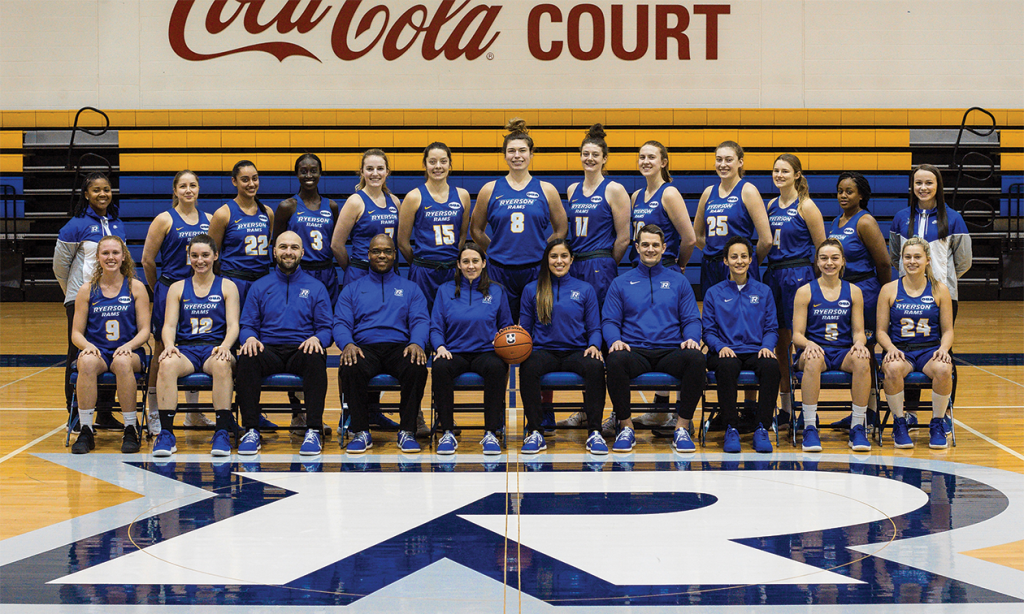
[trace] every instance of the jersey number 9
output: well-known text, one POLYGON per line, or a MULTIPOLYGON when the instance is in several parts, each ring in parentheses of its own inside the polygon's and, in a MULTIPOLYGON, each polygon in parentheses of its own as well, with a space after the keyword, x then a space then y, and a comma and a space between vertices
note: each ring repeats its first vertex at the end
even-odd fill
POLYGON ((120 332, 119 321, 115 320, 109 320, 105 323, 106 337, 107 341, 115 341, 119 340, 120 336, 120 332))

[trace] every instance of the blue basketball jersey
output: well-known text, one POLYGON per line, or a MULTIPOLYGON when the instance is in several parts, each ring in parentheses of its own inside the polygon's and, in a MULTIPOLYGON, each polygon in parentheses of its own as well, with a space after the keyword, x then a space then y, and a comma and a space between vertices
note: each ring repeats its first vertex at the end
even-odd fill
POLYGON ((310 210, 304 203, 300 195, 296 194, 294 198, 296 202, 296 210, 290 218, 287 225, 287 229, 296 233, 302 238, 305 253, 301 262, 319 263, 333 261, 334 257, 330 246, 335 224, 328 198, 321 195, 321 201, 317 210, 310 210))
POLYGON ((769 224, 771 228, 773 240, 773 245, 767 257, 769 263, 805 258, 809 261, 814 258, 814 246, 809 230, 805 221, 799 213, 799 199, 786 208, 781 205, 780 199, 777 198, 770 202, 768 208, 769 224))
POLYGON ((550 205, 542 189, 540 180, 534 176, 523 190, 513 190, 506 176, 496 180, 487 211, 487 218, 491 242, 487 252, 489 257, 504 265, 525 265, 539 262, 543 255, 550 231, 550 205))
POLYGON ((611 208, 606 199, 605 193, 610 181, 605 177, 590 196, 584 195, 583 182, 580 182, 568 203, 567 214, 569 226, 570 245, 575 254, 605 250, 611 251, 617 236, 611 208))
POLYGON ((633 244, 630 250, 630 259, 634 262, 638 262, 638 255, 635 248, 635 243, 638 238, 640 230, 647 225, 653 224, 659 226, 665 234, 665 248, 664 257, 678 258, 681 239, 679 234, 664 208, 663 203, 664 190, 671 184, 665 183, 657 189, 650 199, 645 199, 646 190, 642 188, 637 192, 631 215, 632 239, 633 244))
POLYGON ((807 307, 807 320, 805 337, 820 346, 852 347, 853 343, 852 330, 852 309, 851 284, 846 281, 841 281, 840 295, 836 301, 828 301, 824 296, 818 280, 814 280, 809 283, 811 294, 811 299, 807 307))
POLYGON ((711 192, 705 204, 704 221, 706 226, 705 239, 704 258, 720 260, 725 246, 729 239, 735 236, 745 237, 753 243, 754 239, 755 229, 746 206, 742 199, 742 191, 748 180, 741 179, 730 193, 724 197, 719 196, 719 182, 712 187, 711 192))
POLYGON ((422 185, 418 189, 421 195, 420 205, 415 215, 411 238, 414 244, 414 257, 440 262, 449 262, 457 259, 463 219, 465 211, 456 187, 449 184, 448 198, 444 201, 437 201, 431 195, 426 185, 422 185))
POLYGON ((130 340, 138 333, 134 298, 131 292, 131 281, 126 277, 118 294, 112 298, 105 297, 98 286, 91 291, 89 299, 89 308, 85 333, 85 338, 102 352, 109 354, 130 340))
POLYGON ((870 253, 857 232, 857 226, 861 218, 868 213, 862 209, 852 217, 844 226, 840 226, 840 215, 834 219, 828 233, 828 238, 837 239, 842 245, 846 263, 844 275, 860 275, 875 272, 875 263, 870 253))
POLYGON ((393 203, 389 194, 384 194, 387 205, 381 209, 368 194, 361 190, 357 193, 364 202, 364 212, 356 222, 351 232, 351 250, 349 254, 349 258, 365 261, 369 258, 369 246, 373 237, 382 234, 386 234, 394 239, 398 225, 398 207, 393 203))
POLYGON ((207 295, 201 297, 196 295, 192 277, 185 280, 181 295, 176 343, 180 345, 186 344, 197 345, 204 344, 215 345, 223 341, 226 333, 226 306, 222 289, 223 277, 216 276, 207 295))
POLYGON ((897 293, 890 310, 889 336, 894 344, 910 344, 926 346, 930 345, 939 346, 941 338, 940 308, 936 302, 932 290, 932 282, 928 281, 922 295, 913 298, 907 294, 904 287, 904 277, 897 280, 897 293))
POLYGON ((222 269, 226 271, 244 271, 262 274, 266 272, 271 264, 270 247, 270 231, 269 219, 258 205, 255 215, 246 215, 233 199, 227 202, 230 212, 230 219, 225 229, 220 258, 222 269))
POLYGON ((192 274, 188 253, 188 245, 190 240, 199 234, 208 233, 209 229, 209 221, 205 212, 199 211, 199 222, 194 225, 187 224, 177 211, 173 207, 169 212, 172 224, 160 247, 159 254, 161 265, 161 276, 166 277, 173 281, 184 279, 192 274))

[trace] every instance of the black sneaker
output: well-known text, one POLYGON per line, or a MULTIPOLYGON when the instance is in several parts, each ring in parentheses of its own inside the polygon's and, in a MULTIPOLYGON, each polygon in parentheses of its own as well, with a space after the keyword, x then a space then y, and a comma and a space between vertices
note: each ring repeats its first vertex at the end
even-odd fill
POLYGON ((76 440, 71 449, 73 454, 86 454, 95 449, 94 433, 91 427, 83 426, 76 440))
POLYGON ((112 430, 119 431, 125 428, 123 424, 110 412, 106 411, 97 411, 95 415, 94 424, 93 428, 96 430, 112 430))
POLYGON ((129 454, 138 453, 140 450, 140 439, 138 426, 130 425, 125 427, 121 449, 121 453, 129 454))

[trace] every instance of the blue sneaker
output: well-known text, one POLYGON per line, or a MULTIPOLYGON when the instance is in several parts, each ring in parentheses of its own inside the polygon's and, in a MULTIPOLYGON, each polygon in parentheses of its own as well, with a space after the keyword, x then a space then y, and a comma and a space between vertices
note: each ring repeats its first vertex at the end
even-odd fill
POLYGON ((266 416, 261 414, 257 429, 269 430, 273 430, 279 428, 276 424, 270 421, 266 416))
POLYGON ((541 429, 543 433, 549 435, 555 432, 556 426, 555 416, 554 412, 545 412, 544 417, 541 424, 541 429))
POLYGON ((905 415, 906 421, 908 428, 913 427, 918 427, 919 423, 918 419, 915 413, 907 412, 905 415))
POLYGON ((803 431, 802 448, 803 452, 821 452, 822 448, 819 435, 816 427, 809 425, 804 427, 803 431))
POLYGON ((586 442, 586 451, 594 455, 607 455, 609 451, 607 444, 605 440, 599 431, 595 430, 590 432, 591 433, 586 442))
POLYGON ((771 453, 773 449, 768 432, 763 426, 759 426, 753 436, 753 442, 755 451, 759 453, 771 453))
POLYGON ((635 444, 635 435, 634 430, 630 427, 623 427, 616 438, 613 444, 612 451, 618 453, 627 453, 633 451, 635 444))
POLYGON ((501 454, 501 446, 499 440, 493 432, 487 431, 481 441, 482 449, 483 454, 489 456, 501 454))
POLYGON ((418 453, 422 450, 415 438, 415 434, 409 431, 404 431, 400 430, 397 437, 398 445, 401 452, 406 453, 418 453))
POLYGON ((951 437, 953 429, 953 422, 951 416, 947 415, 942 419, 942 424, 943 432, 947 439, 951 437))
POLYGON ((241 439, 238 446, 238 455, 249 456, 257 454, 261 448, 261 439, 259 431, 255 429, 249 429, 241 439))
POLYGON ((165 429, 161 430, 152 448, 152 456, 159 458, 166 458, 177 452, 175 435, 169 431, 165 429))
POLYGON ((723 447, 723 451, 727 453, 738 453, 741 451, 740 438, 738 431, 733 427, 730 424, 726 429, 723 447))
POLYGON ((231 444, 229 434, 227 430, 222 429, 215 432, 212 440, 211 451, 211 455, 215 457, 228 457, 231 453, 231 444))
POLYGON ((353 433, 351 441, 348 444, 346 448, 347 453, 352 454, 360 454, 365 452, 369 449, 373 447, 372 439, 369 431, 360 431, 362 432, 353 433))
POLYGON ((400 430, 400 425, 379 411, 369 416, 369 424, 376 427, 381 430, 392 432, 400 430))
POLYGON ((849 430, 851 427, 851 422, 852 418, 849 414, 843 418, 828 425, 831 428, 836 429, 849 430))
POLYGON ((929 428, 930 437, 929 446, 932 449, 946 449, 948 446, 948 442, 943 427, 943 418, 934 418, 930 421, 929 428))
POLYGON ((695 452, 695 446, 687 429, 681 428, 676 428, 674 436, 674 448, 677 453, 691 453, 695 452))
POLYGON ((301 443, 299 454, 303 456, 317 456, 321 454, 322 450, 322 446, 319 432, 314 429, 307 429, 302 445, 301 443))
POLYGON ((547 449, 547 447, 543 435, 538 431, 534 431, 526 437, 522 446, 521 451, 524 454, 536 454, 547 449))
POLYGON ((849 447, 856 452, 864 452, 871 451, 872 446, 866 435, 866 429, 864 425, 857 425, 850 430, 849 437, 849 447))
POLYGON ((455 435, 452 431, 445 431, 444 435, 441 438, 436 448, 436 453, 439 455, 453 455, 456 451, 458 447, 458 442, 455 435))
POLYGON ((914 441, 909 437, 907 416, 895 418, 892 430, 892 435, 895 449, 908 449, 914 447, 914 441))

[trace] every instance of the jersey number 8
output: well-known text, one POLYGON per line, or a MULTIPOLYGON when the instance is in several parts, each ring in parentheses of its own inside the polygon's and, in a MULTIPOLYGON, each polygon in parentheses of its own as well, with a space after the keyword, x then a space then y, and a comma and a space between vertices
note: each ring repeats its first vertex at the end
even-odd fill
POLYGON ((510 227, 512 233, 523 233, 525 230, 525 215, 521 212, 515 212, 511 214, 510 219, 511 226, 510 227))

